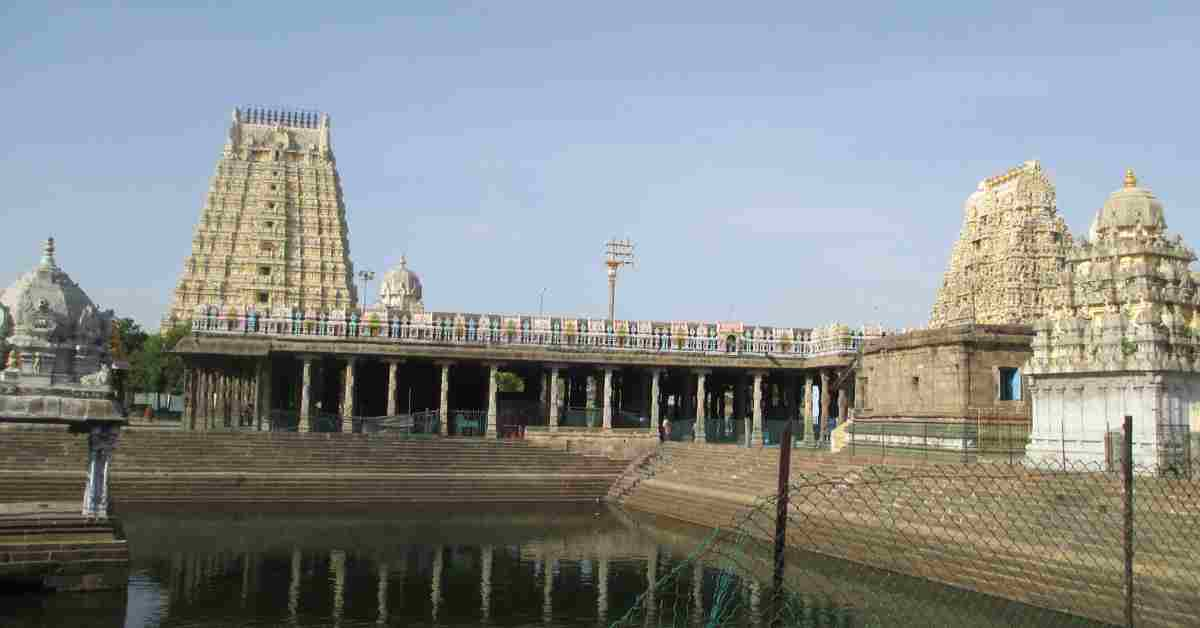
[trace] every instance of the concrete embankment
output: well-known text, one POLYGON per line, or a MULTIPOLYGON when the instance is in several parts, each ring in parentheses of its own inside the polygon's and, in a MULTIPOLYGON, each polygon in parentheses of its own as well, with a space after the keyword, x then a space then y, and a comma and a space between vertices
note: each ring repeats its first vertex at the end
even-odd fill
MULTIPOLYGON (((115 505, 157 506, 214 503, 240 503, 249 506, 441 502, 580 502, 601 499, 629 461, 535 446, 525 442, 476 439, 400 439, 396 437, 331 434, 139 431, 123 430, 114 458, 111 477, 111 491, 115 505)), ((79 501, 82 496, 86 458, 86 437, 53 430, 5 430, 0 433, 0 503, 46 501, 79 501)))
MULTIPOLYGON (((1120 478, 1106 473, 1051 474, 1008 465, 959 465, 869 466, 838 456, 801 456, 793 460, 788 543, 795 548, 956 587, 1107 622, 1120 623, 1123 609, 1120 478)), ((665 444, 651 461, 621 479, 624 508, 708 527, 734 528, 767 541, 773 533, 775 509, 761 500, 776 494, 779 452, 716 446, 665 444)), ((1200 564, 1197 542, 1185 532, 1198 524, 1197 494, 1176 483, 1146 478, 1146 498, 1156 494, 1158 501, 1139 510, 1138 561, 1138 618, 1143 625, 1190 625, 1200 602, 1194 583, 1200 564), (1176 491, 1170 500, 1162 493, 1176 491)))

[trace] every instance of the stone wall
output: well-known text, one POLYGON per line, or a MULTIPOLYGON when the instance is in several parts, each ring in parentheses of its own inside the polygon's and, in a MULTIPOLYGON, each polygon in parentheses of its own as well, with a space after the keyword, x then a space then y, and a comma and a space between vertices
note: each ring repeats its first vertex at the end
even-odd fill
POLYGON ((1003 401, 999 399, 1001 368, 1020 368, 1030 355, 1033 332, 1029 327, 1017 325, 960 325, 952 327, 918 331, 867 341, 856 375, 857 392, 855 416, 863 418, 902 417, 945 418, 979 417, 1029 420, 1030 408, 1026 391, 1022 390, 1018 400, 1003 401))
POLYGON ((530 444, 567 452, 606 457, 613 460, 631 461, 654 449, 658 444, 658 434, 655 430, 624 429, 607 432, 576 428, 566 428, 560 427, 555 431, 551 431, 546 428, 527 428, 526 439, 530 444))

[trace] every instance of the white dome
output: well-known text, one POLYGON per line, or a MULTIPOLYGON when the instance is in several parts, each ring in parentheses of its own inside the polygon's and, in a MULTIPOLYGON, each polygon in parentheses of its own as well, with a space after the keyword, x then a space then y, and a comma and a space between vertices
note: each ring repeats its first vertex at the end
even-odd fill
POLYGON ((1126 171, 1123 187, 1110 195, 1096 217, 1089 235, 1093 239, 1104 234, 1141 226, 1153 232, 1162 232, 1166 230, 1162 202, 1148 189, 1140 187, 1132 169, 1126 171))
POLYGON ((379 301, 384 307, 418 311, 422 309, 423 290, 421 282, 417 274, 408 269, 406 257, 402 256, 399 266, 389 271, 385 274, 379 290, 379 301))

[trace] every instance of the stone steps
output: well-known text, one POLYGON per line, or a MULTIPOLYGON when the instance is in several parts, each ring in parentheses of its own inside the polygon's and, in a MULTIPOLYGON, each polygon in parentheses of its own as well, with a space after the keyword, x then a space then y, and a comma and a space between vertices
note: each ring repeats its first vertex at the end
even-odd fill
MULTIPOLYGON (((407 439, 359 435, 323 434, 150 432, 133 430, 122 432, 112 463, 110 485, 114 503, 325 502, 332 503, 506 501, 593 501, 604 496, 629 462, 535 447, 523 442, 476 439, 407 439)), ((70 501, 82 500, 87 437, 49 430, 0 431, 0 502, 33 501, 49 497, 70 501)))

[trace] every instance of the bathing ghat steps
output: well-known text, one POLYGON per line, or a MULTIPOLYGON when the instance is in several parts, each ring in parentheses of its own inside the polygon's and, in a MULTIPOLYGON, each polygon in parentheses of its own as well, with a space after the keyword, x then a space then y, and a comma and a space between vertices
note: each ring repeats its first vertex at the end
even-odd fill
MULTIPOLYGON (((593 501, 604 496, 629 461, 557 451, 524 442, 459 438, 418 440, 364 435, 239 432, 176 432, 123 430, 112 462, 111 491, 115 504, 287 503, 524 502, 564 502, 593 501)), ((82 498, 87 454, 86 436, 51 430, 0 430, 0 503, 44 501, 76 501, 82 498)))

